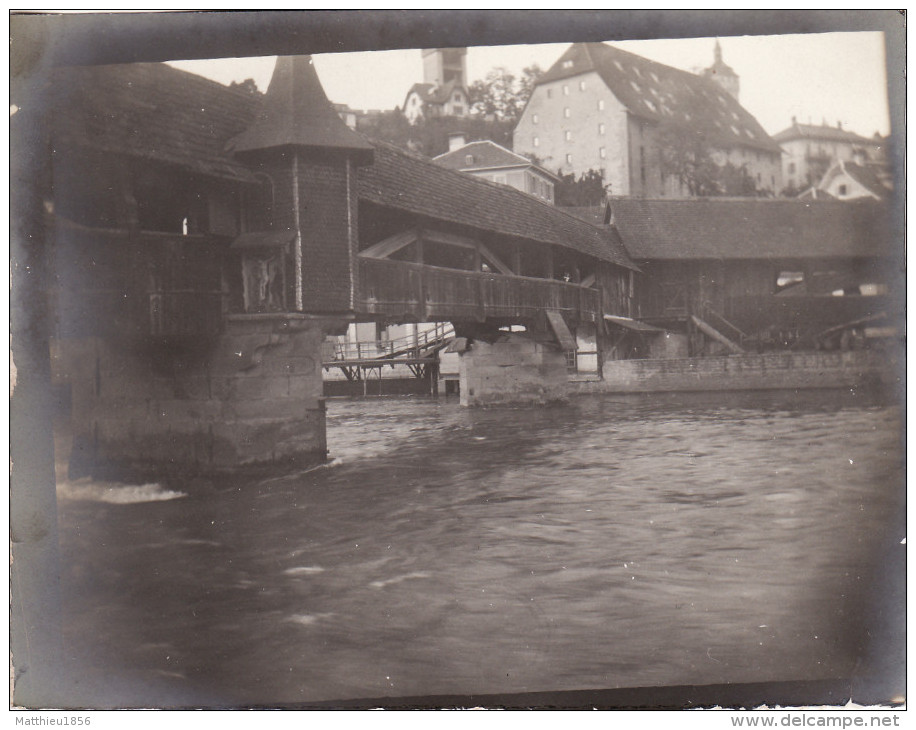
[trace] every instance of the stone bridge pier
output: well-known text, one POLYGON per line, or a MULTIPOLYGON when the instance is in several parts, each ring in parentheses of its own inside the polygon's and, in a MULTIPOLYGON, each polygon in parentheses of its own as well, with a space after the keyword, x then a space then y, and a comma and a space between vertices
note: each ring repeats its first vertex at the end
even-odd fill
POLYGON ((229 316, 222 334, 204 343, 138 343, 133 347, 101 338, 81 341, 78 356, 66 358, 87 372, 70 373, 74 433, 70 465, 71 478, 89 474, 99 478, 153 478, 172 475, 238 473, 313 465, 327 459, 325 409, 322 394, 321 347, 326 334, 341 332, 347 324, 302 314, 229 316))
POLYGON ((527 333, 501 332, 491 337, 463 338, 460 342, 459 377, 461 406, 482 406, 506 404, 539 404, 564 400, 568 393, 568 382, 566 358, 558 345, 527 333))

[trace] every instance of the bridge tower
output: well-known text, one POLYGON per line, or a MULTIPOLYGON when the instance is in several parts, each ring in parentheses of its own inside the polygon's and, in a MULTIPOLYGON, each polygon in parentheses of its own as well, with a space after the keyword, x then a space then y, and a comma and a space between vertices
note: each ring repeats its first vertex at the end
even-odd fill
POLYGON ((240 226, 221 260, 223 279, 240 290, 209 333, 192 338, 163 337, 132 347, 114 338, 95 338, 81 362, 94 364, 79 395, 74 391, 73 422, 85 424, 75 436, 71 472, 117 477, 235 473, 245 469, 289 468, 321 462, 327 457, 321 363, 322 345, 327 334, 344 332, 352 316, 357 283, 354 263, 357 241, 356 167, 372 162, 373 147, 344 125, 327 99, 309 56, 280 57, 260 109, 248 127, 227 142, 227 150, 253 174, 242 197, 240 226))

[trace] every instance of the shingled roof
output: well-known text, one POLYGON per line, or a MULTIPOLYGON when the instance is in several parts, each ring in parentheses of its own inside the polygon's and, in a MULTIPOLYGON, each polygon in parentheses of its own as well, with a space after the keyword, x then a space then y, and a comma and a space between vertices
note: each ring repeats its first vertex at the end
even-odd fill
POLYGON ((711 141, 722 146, 743 146, 779 154, 780 149, 751 114, 744 109, 731 95, 710 79, 656 62, 603 43, 576 43, 570 47, 538 81, 539 85, 595 71, 612 92, 631 114, 655 122, 667 122, 686 130, 703 130, 711 141))
POLYGON ((365 139, 351 130, 343 121, 328 99, 317 75, 311 56, 279 56, 268 89, 256 118, 249 128, 229 141, 228 149, 237 153, 278 147, 293 146, 339 149, 358 153, 368 161, 372 148, 365 139))
POLYGON ((793 125, 773 136, 774 141, 782 143, 798 140, 808 140, 838 142, 843 142, 862 145, 879 145, 883 144, 883 139, 870 139, 844 129, 838 126, 802 124, 797 123, 793 117, 793 125))
POLYGON ((610 231, 589 224, 529 195, 508 186, 497 184, 442 167, 431 161, 408 153, 382 142, 374 142, 376 150, 373 164, 359 170, 358 192, 360 199, 419 215, 496 233, 565 247, 628 268, 636 268, 623 248, 610 231))
POLYGON ((878 257, 891 255, 891 240, 888 208, 873 200, 849 202, 818 200, 803 201, 784 199, 655 199, 613 198, 610 202, 613 226, 618 230, 626 249, 635 261, 660 260, 711 259, 730 260, 878 257))
POLYGON ((256 114, 260 97, 163 64, 142 63, 135 64, 57 68, 54 72, 51 116, 55 143, 58 147, 70 145, 180 165, 205 175, 246 180, 253 179, 252 172, 224 152, 226 142, 247 127, 256 114))

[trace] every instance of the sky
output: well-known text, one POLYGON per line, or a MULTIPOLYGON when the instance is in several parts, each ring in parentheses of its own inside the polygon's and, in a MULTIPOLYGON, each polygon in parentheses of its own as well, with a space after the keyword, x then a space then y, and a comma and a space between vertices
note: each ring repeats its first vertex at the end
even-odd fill
MULTIPOLYGON (((726 37, 720 38, 724 60, 740 76, 740 101, 771 135, 790 126, 793 115, 802 123, 841 125, 864 136, 890 133, 883 34, 870 32, 726 37)), ((330 100, 357 109, 391 109, 402 104, 411 85, 424 79, 420 49, 314 55, 315 67, 330 100)), ((568 47, 569 43, 468 48, 468 76, 471 83, 495 67, 501 66, 518 75, 524 67, 537 63, 546 71, 568 47)), ((713 63, 714 38, 634 41, 614 41, 612 45, 665 64, 693 72, 713 63)), ((171 62, 176 66, 225 83, 253 78, 261 90, 267 90, 275 57, 253 58, 171 62)))

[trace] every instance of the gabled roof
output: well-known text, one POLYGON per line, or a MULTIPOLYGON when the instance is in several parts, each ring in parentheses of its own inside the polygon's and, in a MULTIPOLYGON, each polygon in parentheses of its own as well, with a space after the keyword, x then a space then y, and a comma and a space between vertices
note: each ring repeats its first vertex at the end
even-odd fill
POLYGON ((235 153, 289 146, 337 149, 371 155, 372 147, 365 139, 351 130, 343 121, 328 99, 317 76, 311 56, 278 56, 270 84, 254 122, 243 132, 229 141, 228 149, 235 153))
POLYGON ((655 199, 613 198, 610 202, 613 226, 618 230, 626 249, 635 261, 705 259, 733 260, 826 258, 841 257, 875 257, 891 255, 891 242, 888 207, 871 200, 851 201, 715 198, 683 199, 655 199))
POLYGON ((51 115, 56 147, 77 146, 183 166, 201 174, 245 180, 255 179, 249 170, 224 152, 226 141, 246 128, 256 113, 260 97, 163 64, 142 63, 134 64, 57 68, 53 75, 54 88, 51 115))
POLYGON ((817 188, 825 188, 836 178, 845 174, 879 199, 886 198, 890 191, 889 187, 883 182, 880 167, 875 165, 862 165, 848 161, 838 161, 825 174, 817 188))
POLYGON ((456 89, 465 93, 463 87, 453 79, 440 86, 436 86, 428 83, 415 83, 408 92, 405 98, 405 108, 407 100, 412 93, 417 93, 421 100, 425 103, 440 105, 445 103, 450 99, 452 94, 456 89))
POLYGON ((373 164, 359 170, 358 195, 361 200, 431 218, 494 233, 561 246, 628 268, 636 268, 611 231, 593 226, 523 192, 442 167, 431 161, 408 153, 382 142, 375 142, 376 151, 373 164))
POLYGON ((644 58, 603 43, 576 43, 570 47, 538 81, 538 85, 595 71, 617 98, 633 115, 656 122, 667 122, 681 129, 706 133, 710 141, 722 146, 743 146, 779 154, 780 149, 751 114, 744 109, 730 94, 712 80, 644 58))
POLYGON ((432 158, 436 163, 453 170, 471 171, 495 168, 522 168, 533 167, 553 179, 557 179, 556 175, 537 165, 527 158, 512 151, 490 140, 481 140, 468 143, 461 147, 442 154, 432 158), (472 162, 468 162, 469 154, 472 158, 472 162))
POLYGON ((882 144, 883 140, 879 139, 870 139, 844 129, 838 126, 834 127, 825 124, 821 125, 799 124, 793 119, 792 126, 774 135, 773 138, 778 144, 798 140, 806 140, 840 142, 855 144, 876 146, 882 144))

